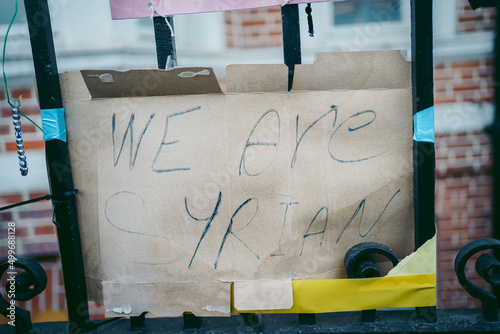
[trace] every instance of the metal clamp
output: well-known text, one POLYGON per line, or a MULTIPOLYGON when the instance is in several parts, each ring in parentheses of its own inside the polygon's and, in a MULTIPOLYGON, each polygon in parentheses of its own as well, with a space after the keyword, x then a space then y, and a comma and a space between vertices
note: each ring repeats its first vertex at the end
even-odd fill
MULTIPOLYGON (((481 288, 471 282, 467 277, 465 273, 465 268, 468 261, 473 255, 481 251, 490 249, 495 250, 500 250, 500 241, 492 238, 484 238, 470 242, 460 250, 455 259, 455 271, 458 279, 463 288, 473 297, 480 299, 482 306, 482 313, 486 321, 495 322, 499 320, 498 313, 498 299, 492 293, 481 288)), ((475 267, 477 272, 491 285, 500 286, 500 274, 491 274, 492 269, 500 269, 500 264, 496 258, 489 254, 483 254, 476 260, 475 267)))

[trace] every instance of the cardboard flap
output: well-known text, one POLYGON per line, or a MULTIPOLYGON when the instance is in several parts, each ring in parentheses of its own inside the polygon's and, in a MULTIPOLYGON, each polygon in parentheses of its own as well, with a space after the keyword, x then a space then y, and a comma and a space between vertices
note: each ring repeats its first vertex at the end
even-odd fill
POLYGON ((92 97, 93 98, 137 97, 152 96, 182 95, 222 93, 212 68, 177 68, 169 70, 132 70, 126 71, 104 70, 81 70, 83 78, 92 97))
POLYGON ((226 84, 228 93, 241 93, 264 92, 288 92, 288 69, 286 65, 282 64, 274 64, 270 65, 254 64, 250 65, 230 65, 226 67, 226 84))
POLYGON ((370 52, 353 52, 315 53, 315 62, 311 65, 296 65, 295 68, 293 86, 292 91, 302 91, 306 90, 313 91, 344 90, 379 89, 386 89, 411 88, 411 63, 405 60, 400 51, 372 51, 370 52))
POLYGON ((60 82, 62 98, 63 101, 82 100, 90 100, 91 97, 82 76, 80 72, 65 72, 59 74, 59 78, 60 82))

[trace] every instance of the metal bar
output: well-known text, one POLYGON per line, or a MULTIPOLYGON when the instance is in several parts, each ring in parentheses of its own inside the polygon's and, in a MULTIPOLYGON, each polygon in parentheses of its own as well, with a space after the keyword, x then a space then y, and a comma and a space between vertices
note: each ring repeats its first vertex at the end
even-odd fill
POLYGON ((185 330, 201 328, 201 318, 195 316, 194 314, 190 313, 184 313, 183 316, 184 328, 185 330))
POLYGON ((177 66, 177 60, 175 44, 175 38, 165 20, 167 19, 173 30, 174 25, 173 21, 173 17, 169 17, 165 19, 164 17, 154 17, 153 21, 154 23, 155 38, 156 44, 157 56, 158 68, 161 69, 172 68, 177 66))
POLYGON ((134 331, 139 330, 141 330, 145 325, 145 316, 147 313, 148 312, 143 312, 141 315, 137 316, 131 316, 130 319, 130 330, 134 331))
POLYGON ((299 10, 297 3, 292 5, 286 5, 281 7, 282 26, 284 61, 285 65, 287 65, 289 69, 288 91, 292 88, 295 64, 301 64, 301 52, 300 33, 299 10))
MULTIPOLYGON (((434 103, 433 86, 433 33, 432 10, 432 0, 411 0, 411 38, 412 60, 413 115, 429 108, 433 108, 434 103)), ((414 167, 414 200, 415 222, 415 249, 417 249, 436 234, 435 223, 435 148, 433 142, 427 142, 413 141, 414 167)), ((427 322, 436 322, 436 307, 416 307, 416 315, 427 322)))
MULTIPOLYGON (((432 11, 432 0, 411 0, 411 22, 412 66, 413 104, 413 115, 426 109, 433 107, 434 103, 433 88, 433 64, 432 11)), ((435 150, 434 143, 414 141, 414 190, 415 212, 415 250, 435 235, 435 212, 434 208, 435 186, 435 150)))
MULTIPOLYGON (((301 64, 301 53, 300 30, 299 8, 298 4, 281 6, 282 33, 284 62, 288 69, 288 90, 292 90, 295 65, 297 64, 301 64)), ((298 320, 300 325, 311 325, 315 323, 315 314, 298 314, 298 320)))
MULTIPOLYGON (((375 333, 380 334, 384 333, 397 334, 405 333, 420 334, 425 333, 434 334, 439 333, 443 334, 468 333, 499 333, 499 323, 484 321, 481 316, 481 310, 477 309, 463 310, 448 310, 438 310, 439 322, 431 324, 423 322, 416 318, 413 311, 405 310, 379 311, 381 320, 373 323, 363 323, 359 321, 359 312, 345 312, 317 314, 317 324, 301 328, 297 326, 297 320, 295 314, 262 314, 263 326, 261 333, 268 334, 299 333, 314 333, 318 334, 337 333, 375 333)), ((238 333, 259 333, 253 328, 245 327, 243 320, 239 315, 229 317, 204 317, 201 329, 183 329, 183 319, 178 317, 153 318, 148 320, 147 327, 139 333, 174 333, 183 334, 206 333, 215 334, 238 333)), ((126 319, 120 319, 99 327, 97 333, 116 334, 128 333, 130 329, 130 322, 126 319)), ((33 323, 34 333, 64 333, 65 322, 50 322, 48 323, 33 323)), ((10 332, 12 327, 8 325, 0 325, 0 331, 10 332)))
MULTIPOLYGON (((299 8, 298 4, 293 4, 291 5, 286 5, 281 7, 282 30, 284 61, 288 68, 288 90, 292 90, 295 65, 297 64, 301 64, 301 52, 300 29, 299 8)), ((315 314, 298 314, 298 320, 300 325, 313 325, 316 321, 315 314)))
MULTIPOLYGON (((500 8, 496 10, 497 18, 495 44, 495 114, 494 121, 492 125, 489 129, 491 139, 493 158, 493 165, 492 169, 493 179, 493 237, 498 240, 500 240, 500 19, 498 15, 500 15, 500 8)), ((493 286, 493 291, 496 297, 500 300, 500 286, 493 286)), ((494 254, 498 260, 500 258, 500 251, 496 250, 494 254)))
MULTIPOLYGON (((80 236, 78 225, 76 205, 74 197, 64 201, 64 203, 54 206, 55 216, 61 226, 57 229, 69 320, 69 331, 74 332, 85 332, 92 324, 89 319, 85 278, 80 236)), ((40 108, 44 109, 63 108, 52 32, 48 5, 46 0, 25 0, 25 6, 29 29, 38 93, 40 108)), ((74 190, 67 143, 60 140, 49 140, 45 144, 46 159, 51 193, 60 194, 74 190)))

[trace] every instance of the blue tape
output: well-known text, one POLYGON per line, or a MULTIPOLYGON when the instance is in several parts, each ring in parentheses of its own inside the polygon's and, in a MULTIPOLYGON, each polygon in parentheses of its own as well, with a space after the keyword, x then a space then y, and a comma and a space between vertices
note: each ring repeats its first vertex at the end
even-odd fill
POLYGON ((65 110, 64 108, 58 108, 56 109, 42 109, 41 112, 42 123, 43 129, 45 133, 43 138, 46 141, 57 139, 65 142, 67 141, 66 134, 66 129, 65 118, 64 114, 65 110))
POLYGON ((414 131, 413 140, 420 142, 430 142, 435 143, 434 136, 434 108, 433 106, 418 112, 413 116, 414 127, 414 131))

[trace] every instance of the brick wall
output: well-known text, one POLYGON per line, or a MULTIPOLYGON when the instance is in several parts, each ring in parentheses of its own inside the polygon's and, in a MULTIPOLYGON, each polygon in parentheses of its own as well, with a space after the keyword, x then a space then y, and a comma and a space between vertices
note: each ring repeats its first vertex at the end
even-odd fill
MULTIPOLYGON (((456 277, 454 269, 454 260, 459 250, 469 242, 480 238, 491 237, 492 233, 491 219, 492 209, 492 183, 491 170, 492 158, 489 138, 481 131, 450 134, 441 134, 436 136, 436 163, 437 171, 436 194, 436 220, 438 232, 437 252, 438 258, 438 304, 440 308, 480 308, 480 302, 476 299, 469 296, 460 285, 456 277)), ((467 276, 475 283, 486 287, 483 280, 475 271, 472 265, 467 268, 467 276)), ((470 260, 469 265, 475 263, 470 260)))
POLYGON ((282 46, 281 15, 280 7, 269 7, 263 8, 224 12, 226 27, 227 46, 231 48, 251 48, 274 47, 282 46))
POLYGON ((457 14, 458 18, 457 31, 459 33, 466 33, 484 31, 489 31, 494 29, 496 20, 496 10, 493 8, 480 8, 473 11, 468 1, 469 0, 458 0, 458 10, 457 14))
MULTIPOLYGON (((480 302, 468 295, 458 282, 454 270, 454 260, 459 250, 469 242, 479 238, 491 237, 492 233, 492 185, 491 168, 492 158, 489 137, 482 131, 436 134, 436 221, 438 232, 437 252, 438 256, 438 307, 443 308, 480 308, 480 302)), ((494 102, 494 60, 489 54, 480 58, 461 61, 436 62, 434 72, 435 96, 435 104, 472 102, 479 105, 494 102)), ((456 33, 462 35, 495 30, 496 10, 492 8, 484 8, 473 11, 467 0, 458 0, 456 33)), ((466 270, 468 277, 476 284, 488 289, 488 285, 475 272, 472 258, 466 270)))
POLYGON ((435 93, 434 100, 436 104, 445 103, 460 103, 464 102, 483 103, 492 103, 494 99, 494 58, 488 58, 449 62, 440 62, 435 64, 434 73, 434 83, 435 93))

